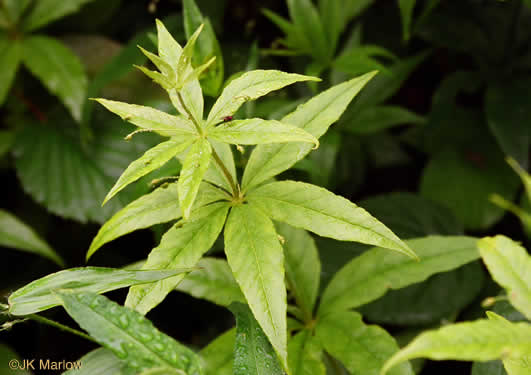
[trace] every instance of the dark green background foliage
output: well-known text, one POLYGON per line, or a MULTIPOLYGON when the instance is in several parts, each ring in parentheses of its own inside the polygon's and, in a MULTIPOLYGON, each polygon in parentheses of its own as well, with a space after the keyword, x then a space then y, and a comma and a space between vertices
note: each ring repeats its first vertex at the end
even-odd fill
MULTIPOLYGON (((198 8, 188 0, 0 0, 0 178, 3 190, 0 211, 0 271, 2 303, 19 287, 63 268, 84 267, 87 249, 105 248, 89 259, 87 265, 118 268, 144 260, 168 229, 187 236, 172 224, 178 219, 171 202, 157 213, 167 220, 152 220, 107 238, 94 237, 105 222, 121 209, 181 172, 183 159, 172 155, 170 161, 124 188, 102 208, 101 204, 128 164, 165 139, 152 131, 138 134, 129 142, 122 139, 136 129, 88 98, 105 98, 152 107, 176 115, 166 92, 133 67, 156 68, 136 46, 156 52, 158 18, 183 47, 201 22, 205 24, 191 60, 195 68, 215 55, 217 59, 200 79, 207 114, 227 83, 254 69, 272 69, 318 77, 322 80, 301 82, 245 104, 233 115, 234 119, 259 118, 279 121, 313 96, 362 74, 379 71, 350 103, 338 121, 319 140, 321 146, 277 177, 318 185, 361 206, 422 255, 444 258, 446 251, 470 249, 470 238, 503 234, 531 249, 531 179, 529 175, 531 135, 531 2, 522 0, 422 0, 196 0, 198 8)), ((289 340, 287 348, 292 375, 365 374, 359 364, 370 361, 362 349, 352 358, 342 345, 350 342, 344 331, 381 342, 376 361, 379 366, 420 332, 450 323, 484 317, 483 299, 503 293, 477 256, 466 255, 399 281, 389 276, 380 294, 356 301, 341 300, 326 292, 335 274, 347 264, 363 274, 364 261, 379 253, 386 262, 395 262, 395 256, 366 245, 317 236, 311 224, 301 225, 307 232, 268 220, 287 221, 266 202, 262 210, 245 208, 247 214, 285 242, 289 340), (328 311, 327 303, 345 305, 345 311, 328 311), (300 262, 312 272, 292 267, 300 262)), ((274 346, 250 302, 250 309, 224 258, 221 225, 208 236, 207 256, 198 263, 207 273, 193 272, 155 309, 145 318, 94 294, 119 287, 92 288, 85 294, 57 296, 74 320, 83 322, 82 304, 101 299, 103 315, 119 325, 119 315, 137 320, 174 351, 187 357, 186 372, 198 371, 201 356, 210 359, 204 374, 232 374, 245 375, 249 366, 273 374, 282 374, 274 346), (263 357, 255 364, 246 349, 252 346, 263 357)), ((11 374, 5 358, 45 358, 74 361, 99 346, 94 343, 31 320, 9 326, 14 317, 2 313, 0 340, 0 375, 11 374)), ((502 362, 439 362, 416 359, 410 362, 415 374, 505 374, 502 362)), ((136 366, 122 363, 105 348, 90 353, 104 368, 132 374, 173 361, 140 345, 130 353, 144 353, 136 366)), ((527 320, 507 302, 499 302, 492 310, 515 323, 527 320)), ((242 153, 233 148, 236 172, 241 177, 253 147, 245 145, 242 153)), ((73 327, 74 323, 62 309, 52 309, 42 315, 73 327)), ((225 232, 238 239, 238 218, 233 207, 225 232)), ((108 348, 106 339, 98 340, 98 327, 80 323, 98 342, 108 348)), ((107 296, 121 305, 127 293, 115 290, 107 296)), ((249 187, 249 207, 264 197, 249 187)), ((409 364, 401 364, 390 374, 410 374, 409 364)), ((123 285, 138 290, 137 279, 122 280, 123 285)), ((224 207, 207 215, 224 217, 230 208, 224 207)), ((150 274, 149 281, 165 279, 167 274, 150 274)), ((126 221, 145 213, 141 206, 126 221)))

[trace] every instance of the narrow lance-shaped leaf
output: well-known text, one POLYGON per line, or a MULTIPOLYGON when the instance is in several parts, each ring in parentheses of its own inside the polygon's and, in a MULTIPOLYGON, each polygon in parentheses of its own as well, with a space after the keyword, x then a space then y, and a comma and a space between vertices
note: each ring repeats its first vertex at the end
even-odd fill
POLYGON ((411 34, 411 28, 414 8, 417 0, 398 0, 401 16, 402 22, 403 36, 404 40, 409 41, 411 34))
POLYGON ((281 360, 283 367, 287 370, 287 344, 286 313, 287 307, 284 280, 284 271, 283 250, 279 242, 273 223, 263 212, 249 204, 233 206, 228 218, 224 233, 226 256, 234 275, 241 288, 254 315, 281 360))
MULTIPOLYGON (((381 327, 374 325, 367 325, 363 323, 361 315, 353 311, 344 311, 333 313, 318 321, 316 328, 316 334, 326 351, 341 361, 352 375, 377 375, 388 358, 399 350, 398 345, 393 337, 381 327)), ((390 375, 414 375, 410 364, 406 363, 390 371, 390 375)))
MULTIPOLYGON (((228 210, 228 204, 223 202, 209 205, 202 208, 195 213, 196 218, 192 216, 191 221, 178 224, 165 233, 159 245, 153 249, 142 269, 165 269, 169 270, 182 267, 195 266, 200 259, 212 246, 222 230, 228 210)), ((184 275, 180 275, 162 281, 131 288, 124 305, 145 314, 163 300, 178 284, 182 280, 184 275)))
POLYGON ((178 185, 179 200, 184 219, 187 219, 190 215, 190 213, 202 180, 209 167, 212 151, 210 143, 205 138, 201 138, 192 145, 186 157, 179 178, 178 185))
MULTIPOLYGON (((282 123, 300 127, 318 139, 328 130, 330 125, 336 122, 351 101, 376 73, 372 72, 335 86, 314 97, 304 104, 298 106, 296 110, 281 119, 282 123)), ((242 183, 243 190, 245 191, 288 169, 310 152, 312 146, 305 143, 295 143, 297 144, 265 145, 256 147, 251 156, 244 172, 242 183)))
POLYGON ((184 81, 185 72, 191 68, 191 60, 194 52, 194 48, 196 41, 204 27, 204 24, 201 24, 189 38, 187 43, 184 47, 178 62, 177 69, 177 74, 180 79, 184 81))
POLYGON ((58 297, 62 300, 65 309, 69 315, 99 343, 111 351, 131 367, 138 371, 159 367, 168 367, 184 371, 187 375, 199 375, 201 371, 198 356, 191 350, 180 344, 172 338, 162 333, 154 327, 152 323, 136 311, 121 306, 103 296, 92 293, 58 293, 58 297))
POLYGON ((531 325, 527 323, 513 323, 496 319, 497 320, 478 320, 474 322, 459 323, 421 334, 408 345, 388 360, 382 370, 381 375, 388 373, 391 368, 400 363, 410 359, 422 357, 437 360, 449 359, 470 361, 474 360, 485 361, 497 359, 516 360, 531 356, 531 325))
POLYGON ((195 134, 192 123, 182 116, 174 116, 158 110, 148 107, 115 101, 104 99, 95 99, 110 111, 116 114, 125 120, 143 129, 156 132, 164 136, 175 136, 188 137, 195 134))
POLYGON ((222 122, 225 117, 233 115, 240 107, 246 101, 254 100, 271 92, 292 84, 297 82, 308 81, 319 81, 319 78, 287 73, 275 70, 254 70, 244 74, 227 85, 215 103, 210 112, 207 121, 207 127, 222 122))
POLYGON ((183 4, 184 26, 187 37, 190 37, 195 30, 201 25, 204 24, 204 30, 199 37, 194 53, 193 61, 195 65, 203 64, 208 60, 215 58, 215 62, 212 66, 206 73, 202 80, 202 86, 206 95, 217 96, 220 89, 223 83, 224 69, 223 55, 213 28, 208 18, 204 18, 194 0, 184 0, 183 4))
POLYGON ((197 264, 199 269, 189 274, 177 285, 176 290, 188 293, 196 298, 201 298, 222 306, 228 306, 233 302, 245 302, 245 299, 236 281, 226 260, 214 258, 204 257, 197 264))
POLYGON ((328 237, 344 241, 353 241, 380 246, 398 251, 416 259, 415 253, 385 226, 362 208, 342 197, 336 195, 325 189, 306 183, 290 181, 282 181, 267 184, 249 192, 247 197, 250 202, 258 206, 272 218, 279 221, 284 222, 293 226, 311 231, 321 236, 328 237))
POLYGON ((22 49, 20 41, 10 39, 5 35, 0 35, 0 50, 3 58, 0 61, 0 106, 4 103, 10 88, 16 75, 22 56, 22 49))
POLYGON ((310 234, 303 230, 294 228, 288 225, 279 223, 276 227, 283 240, 283 245, 285 257, 286 277, 289 288, 293 294, 298 305, 306 315, 308 322, 312 317, 314 308, 318 293, 321 270, 318 251, 314 241, 310 234))
POLYGON ((234 347, 236 332, 237 329, 233 328, 219 336, 207 346, 201 350, 199 354, 202 360, 204 375, 233 375, 234 347))
POLYGON ((16 217, 12 215, 8 212, 0 209, 0 245, 33 253, 43 256, 53 261, 59 265, 64 267, 64 263, 62 259, 56 252, 27 225, 16 217))
POLYGON ((96 293, 101 293, 133 285, 156 281, 191 271, 191 269, 179 269, 155 271, 137 271, 97 267, 86 267, 82 268, 74 268, 53 273, 30 283, 14 292, 8 297, 9 313, 13 315, 28 315, 54 307, 61 303, 54 292, 65 289, 77 293, 89 292, 96 293))
MULTIPOLYGON (((46 25, 56 20, 78 11, 83 5, 94 0, 71 0, 67 1, 55 0, 40 0, 36 2, 27 18, 24 19, 22 27, 26 31, 33 31, 46 25)), ((20 1, 22 0, 15 0, 20 1)))
POLYGON ((236 318, 236 333, 234 349, 234 356, 233 375, 259 375, 263 374, 272 375, 282 375, 284 374, 274 352, 273 348, 248 307, 241 303, 233 303, 230 308, 236 318))
POLYGON ((171 139, 161 143, 150 149, 141 157, 130 164, 107 195, 102 205, 106 203, 110 199, 128 185, 154 170, 156 170, 178 154, 178 153, 182 152, 192 143, 192 139, 184 141, 179 137, 176 139, 171 139))
POLYGON ((531 320, 531 257, 524 248, 515 242, 508 238, 502 235, 494 237, 488 237, 481 239, 478 243, 479 251, 489 271, 495 280, 507 290, 509 300, 513 306, 524 314, 527 318, 531 320))
POLYGON ((389 252, 382 248, 374 248, 368 251, 354 259, 337 272, 325 290, 323 294, 318 315, 323 316, 334 311, 345 310, 361 306, 382 296, 390 289, 398 289, 424 280, 433 274, 450 270, 480 258, 476 246, 476 242, 474 238, 458 236, 452 237, 430 236, 423 238, 406 241, 409 246, 414 249, 420 258, 419 261, 389 252))
POLYGON ((315 148, 319 146, 319 141, 309 133, 300 128, 277 121, 273 120, 265 120, 257 118, 242 120, 236 120, 221 124, 208 132, 209 136, 219 141, 234 144, 242 144, 246 145, 272 143, 302 142, 313 143, 315 148))
POLYGON ((82 64, 78 57, 62 43, 55 39, 43 36, 31 36, 23 40, 23 62, 30 72, 38 78, 53 94, 57 95, 68 109, 76 121, 80 122, 82 115, 82 108, 86 98, 88 84, 88 80, 82 64))

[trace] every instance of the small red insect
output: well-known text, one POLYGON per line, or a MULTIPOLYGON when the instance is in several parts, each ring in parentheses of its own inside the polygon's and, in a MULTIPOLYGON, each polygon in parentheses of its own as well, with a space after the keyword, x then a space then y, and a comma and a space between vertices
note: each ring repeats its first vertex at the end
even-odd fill
POLYGON ((223 119, 224 122, 228 122, 233 120, 233 116, 225 116, 223 119))

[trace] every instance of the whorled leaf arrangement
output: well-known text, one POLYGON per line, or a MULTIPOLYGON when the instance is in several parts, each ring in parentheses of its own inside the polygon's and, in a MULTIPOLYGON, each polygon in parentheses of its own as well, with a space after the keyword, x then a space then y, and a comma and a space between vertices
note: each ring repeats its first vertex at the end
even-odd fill
MULTIPOLYGON (((107 242, 129 232, 157 223, 180 219, 178 223, 167 232, 148 258, 144 269, 172 269, 194 266, 210 248, 224 228, 225 250, 230 268, 254 316, 279 358, 282 367, 289 373, 287 357, 286 291, 284 278, 284 252, 272 219, 334 239, 360 242, 392 249, 415 258, 415 253, 385 226, 360 207, 324 189, 311 185, 289 181, 271 182, 273 177, 286 170, 320 144, 318 140, 340 116, 354 97, 376 73, 372 72, 335 86, 313 98, 279 121, 259 119, 233 120, 233 116, 244 103, 297 82, 320 80, 312 77, 272 70, 258 70, 250 71, 233 80, 225 87, 205 119, 203 96, 199 80, 201 73, 207 71, 212 59, 197 68, 192 66, 193 49, 202 27, 198 28, 183 48, 172 37, 161 22, 157 20, 158 38, 158 55, 142 50, 159 70, 154 72, 140 66, 142 71, 165 89, 179 114, 171 115, 151 108, 103 99, 95 99, 110 110, 138 127, 137 132, 153 131, 170 139, 149 150, 139 159, 130 164, 106 198, 104 203, 125 187, 175 157, 182 161, 183 167, 176 183, 166 184, 153 193, 134 202, 119 212, 101 228, 87 255, 91 255, 107 242), (243 176, 243 187, 238 181, 230 145, 256 145, 243 176)), ((145 314, 163 300, 183 278, 181 275, 152 283, 131 287, 125 306, 145 314)))

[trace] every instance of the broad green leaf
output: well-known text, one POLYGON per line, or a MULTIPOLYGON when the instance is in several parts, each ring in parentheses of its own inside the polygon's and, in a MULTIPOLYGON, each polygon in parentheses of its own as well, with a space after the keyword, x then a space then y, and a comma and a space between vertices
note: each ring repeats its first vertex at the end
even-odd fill
POLYGON ((470 360, 485 361, 496 359, 515 360, 531 356, 531 325, 527 323, 514 323, 498 320, 479 320, 472 322, 459 323, 447 326, 434 331, 429 331, 422 334, 388 360, 380 375, 385 375, 391 368, 400 363, 411 359, 423 357, 438 360, 448 359, 472 361, 470 360))
POLYGON ((209 113, 206 123, 209 127, 223 121, 225 117, 233 115, 240 107, 244 103, 251 100, 254 100, 271 92, 292 84, 297 82, 308 81, 318 81, 318 78, 294 74, 287 73, 275 70, 254 70, 244 74, 231 82, 226 86, 209 113))
POLYGON ((286 289, 284 283, 284 267, 283 250, 279 242, 273 223, 263 212, 249 204, 233 206, 228 218, 224 233, 225 247, 228 262, 237 281, 254 315, 282 362, 284 369, 287 369, 286 289))
POLYGON ((199 37, 194 53, 194 57, 193 62, 196 67, 205 63, 213 57, 217 58, 213 64, 201 80, 203 89, 206 95, 213 96, 217 95, 223 83, 224 69, 223 55, 212 26, 209 19, 203 17, 194 1, 195 0, 185 0, 183 4, 184 26, 188 39, 196 29, 202 24, 204 24, 204 30, 199 37))
POLYGON ((477 259, 479 255, 476 246, 476 240, 470 237, 454 236, 429 236, 424 238, 406 241, 419 257, 420 261, 397 254, 387 252, 382 248, 374 248, 364 253, 351 261, 336 274, 323 293, 319 312, 320 317, 335 311, 352 309, 361 306, 382 296, 390 289, 398 289, 424 280, 433 274, 453 269, 477 259))
POLYGON ((234 303, 229 307, 236 319, 236 332, 234 348, 234 356, 233 375, 259 375, 263 374, 272 375, 284 375, 271 344, 258 323, 255 319, 250 309, 245 305, 241 303, 234 303))
MULTIPOLYGON (((328 130, 330 125, 337 121, 350 102, 373 76, 373 72, 335 86, 314 97, 291 113, 281 119, 282 123, 296 126, 303 129, 318 139, 328 130)), ((310 152, 312 146, 305 143, 270 145, 257 146, 251 155, 244 172, 242 186, 245 191, 288 169, 310 152)))
MULTIPOLYGON (((87 259, 91 257, 101 246, 119 237, 139 229, 147 228, 153 225, 167 222, 178 219, 182 216, 178 200, 177 183, 172 183, 163 185, 152 192, 134 201, 119 211, 101 227, 96 236, 93 240, 87 253, 87 259)), ((227 198, 222 191, 207 183, 203 183, 200 187, 194 205, 193 210, 197 209, 210 203, 227 198)))
POLYGON ((202 367, 205 375, 232 375, 234 354, 234 346, 236 333, 236 329, 233 328, 219 336, 199 352, 199 354, 202 360, 202 367))
POLYGON ((86 292, 101 293, 138 284, 153 282, 183 273, 190 272, 190 269, 182 269, 147 271, 138 271, 96 267, 82 267, 69 269, 50 274, 32 282, 12 293, 8 298, 9 308, 9 313, 13 315, 28 315, 51 308, 60 304, 60 300, 56 296, 56 291, 67 289, 73 292, 80 293, 86 292))
POLYGON ((327 42, 326 34, 317 11, 311 0, 287 0, 287 4, 290 16, 294 24, 295 28, 294 32, 297 34, 298 39, 304 42, 304 48, 314 56, 314 58, 322 62, 326 62, 332 55, 334 51, 331 47, 334 46, 327 42))
POLYGON ((386 194, 376 195, 360 202, 359 205, 369 211, 396 234, 401 238, 407 239, 426 236, 427 235, 459 235, 464 233, 464 229, 461 223, 459 223, 451 211, 442 205, 427 199, 419 195, 410 193, 392 193, 386 194))
POLYGON ((527 76, 515 77, 510 80, 489 85, 485 98, 485 107, 488 124, 491 130, 505 154, 514 157, 523 168, 528 169, 528 159, 531 141, 531 122, 530 124, 531 111, 529 108, 531 104, 531 96, 527 89, 531 83, 531 77, 527 76))
POLYGON ((318 339, 314 336, 310 330, 305 329, 290 339, 288 346, 288 357, 289 365, 292 375, 326 375, 326 370, 325 366, 322 360, 322 351, 321 344, 318 339))
POLYGON ((0 209, 0 245, 3 246, 33 253, 43 256, 53 261, 59 265, 64 267, 64 262, 60 256, 30 227, 13 215, 4 210, 0 209))
POLYGON ((390 230, 362 208, 342 197, 336 195, 325 189, 305 183, 290 181, 280 181, 261 186, 249 192, 247 198, 249 202, 260 207, 269 216, 275 220, 287 223, 295 227, 306 229, 324 237, 328 237, 344 241, 352 241, 385 247, 405 254, 416 259, 415 253, 390 230))
POLYGON ((107 375, 131 375, 135 372, 130 368, 128 368, 125 362, 120 359, 110 351, 104 348, 100 348, 93 350, 85 355, 76 362, 81 364, 78 369, 72 369, 67 371, 62 375, 92 375, 96 374, 107 375))
POLYGON ((21 368, 23 365, 23 361, 18 354, 11 349, 11 348, 4 344, 0 344, 0 374, 5 375, 31 375, 32 373, 26 369, 14 369, 9 366, 11 360, 15 360, 19 361, 21 368))
POLYGON ((404 125, 408 124, 419 125, 424 124, 426 120, 421 116, 414 113, 404 108, 396 106, 388 106, 382 105, 380 106, 371 106, 361 109, 350 121, 346 120, 343 127, 346 131, 356 134, 368 134, 377 132, 399 125, 404 125))
POLYGON ((177 185, 178 189, 178 196, 181 209, 185 219, 189 218, 191 210, 195 200, 202 180, 209 167, 212 151, 210 143, 204 138, 199 138, 191 147, 185 159, 177 185))
POLYGON ((12 40, 5 35, 0 35, 0 50, 1 56, 0 63, 0 106, 4 103, 15 77, 22 58, 22 46, 20 42, 16 40, 12 40))
POLYGON ((525 249, 517 243, 506 237, 501 235, 494 237, 488 237, 481 239, 478 243, 479 250, 483 260, 494 279, 496 281, 507 290, 509 300, 514 307, 520 311, 529 319, 531 319, 531 258, 525 249))
POLYGON ((165 136, 190 137, 195 134, 192 123, 183 116, 177 116, 171 115, 153 108, 104 99, 97 99, 98 102, 104 106, 110 111, 116 114, 125 120, 143 129, 150 131, 154 131, 165 136))
MULTIPOLYGON (((215 203, 199 209, 192 217, 190 221, 179 223, 165 233, 159 245, 151 251, 142 269, 172 269, 186 267, 193 267, 212 246, 222 230, 228 210, 228 203, 215 203)), ((141 286, 131 287, 124 306, 133 308, 145 315, 149 311, 163 300, 179 283, 185 275, 178 276, 141 286)))
POLYGON ((227 262, 222 259, 203 257, 197 264, 199 269, 189 274, 177 285, 176 290, 187 293, 197 298, 205 299, 221 306, 228 306, 233 302, 245 302, 245 299, 235 279, 227 262))
MULTIPOLYGON (((72 116, 77 122, 81 122, 82 112, 82 108, 86 100, 88 81, 82 63, 76 55, 62 43, 55 39, 44 36, 32 36, 24 39, 23 44, 23 54, 22 59, 24 64, 29 70, 34 75, 44 84, 49 91, 58 96, 70 112, 72 116)), ((57 0, 52 1, 57 4, 57 0)))
POLYGON ((457 314, 476 300, 484 287, 485 271, 479 261, 474 261, 454 270, 433 275, 423 282, 413 284, 403 288, 389 291, 383 296, 366 305, 361 306, 358 310, 365 318, 374 323, 385 325, 400 326, 426 326, 440 323, 457 314), (388 311, 393 311, 392 315, 388 311))
MULTIPOLYGON (((326 351, 341 361, 352 375, 377 375, 387 359, 398 351, 399 347, 394 338, 381 327, 373 325, 365 325, 360 314, 352 311, 345 311, 341 312, 334 312, 319 320, 316 327, 316 334, 326 351)), ((393 375, 414 375, 409 363, 405 363, 389 372, 393 375)))
MULTIPOLYGON (((464 223, 466 229, 481 229, 488 228, 503 216, 505 210, 487 202, 492 194, 497 194, 508 200, 514 199, 519 185, 518 177, 507 167, 495 145, 490 149, 485 144, 484 148, 459 151, 451 149, 447 149, 435 155, 429 162, 424 170, 420 186, 420 191, 423 196, 440 203, 451 209, 456 217, 464 223)), ((473 146, 479 147, 479 142, 473 146)))
POLYGON ((151 322, 135 311, 119 305, 103 296, 92 293, 58 293, 58 297, 62 300, 65 309, 70 316, 99 343, 111 351, 119 358, 138 371, 164 366, 181 370, 190 375, 200 375, 199 357, 191 350, 180 344, 172 338, 160 332, 151 322))
POLYGON ((310 134, 301 128, 274 120, 265 120, 257 118, 242 120, 236 120, 221 124, 208 132, 208 136, 225 143, 250 145, 251 144, 279 143, 296 142, 304 142, 313 143, 316 149, 319 144, 318 140, 310 134))
POLYGON ((398 0, 401 16, 402 21, 403 37, 405 41, 409 40, 411 36, 411 29, 412 25, 413 13, 416 2, 416 0, 398 0))
POLYGON ((32 8, 30 13, 27 18, 24 19, 22 26, 25 31, 33 31, 46 25, 56 20, 76 12, 84 5, 94 0, 71 0, 67 1, 57 0, 38 0, 32 8))
POLYGON ((283 239, 283 244, 285 260, 286 276, 288 287, 293 294, 298 305, 306 315, 309 322, 313 316, 313 311, 319 289, 319 284, 321 269, 318 250, 312 237, 306 231, 294 228, 288 225, 279 223, 276 227, 278 233, 283 239))
POLYGON ((107 195, 102 204, 104 204, 120 191, 128 185, 154 170, 156 170, 178 154, 178 153, 182 152, 192 143, 192 139, 183 142, 178 136, 178 138, 165 141, 150 149, 141 157, 130 164, 107 195))
POLYGON ((101 203, 119 176, 131 161, 139 157, 152 144, 154 135, 144 135, 136 142, 124 142, 123 137, 133 128, 128 124, 120 124, 121 120, 112 118, 103 111, 98 113, 97 121, 93 129, 98 142, 82 143, 74 123, 67 115, 50 118, 46 126, 36 123, 27 123, 22 130, 18 132, 15 146, 13 151, 17 173, 25 192, 54 214, 83 222, 92 221, 102 223, 137 196, 132 191, 119 193, 117 197, 102 208, 101 203))

